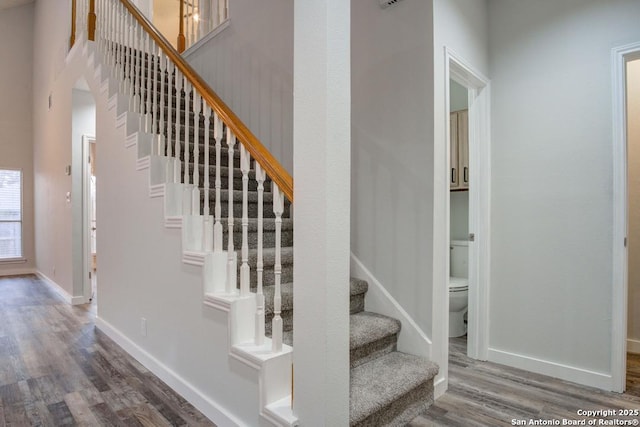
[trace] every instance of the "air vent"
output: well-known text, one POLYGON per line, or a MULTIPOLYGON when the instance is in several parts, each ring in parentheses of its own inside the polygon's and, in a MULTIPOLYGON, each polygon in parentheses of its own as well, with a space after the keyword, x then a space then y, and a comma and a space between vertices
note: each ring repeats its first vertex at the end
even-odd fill
POLYGON ((379 0, 380 7, 385 8, 386 8, 395 4, 399 2, 401 0, 379 0))

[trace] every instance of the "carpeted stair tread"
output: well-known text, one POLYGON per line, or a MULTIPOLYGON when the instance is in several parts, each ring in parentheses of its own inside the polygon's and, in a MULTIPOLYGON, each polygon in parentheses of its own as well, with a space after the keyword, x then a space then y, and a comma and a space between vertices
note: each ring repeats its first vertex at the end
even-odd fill
POLYGON ((376 313, 363 311, 350 316, 350 367, 354 368, 396 350, 397 348, 397 341, 401 326, 400 322, 396 319, 376 313))
POLYGON ((399 320, 390 317, 375 313, 363 311, 350 316, 350 350, 365 346, 381 339, 398 334, 401 328, 401 324, 399 320))
MULTIPOLYGON (((263 218, 263 231, 274 231, 276 225, 275 218, 263 218)), ((282 218, 281 227, 281 231, 289 230, 293 230, 293 218, 282 218)), ((258 224, 258 218, 248 218, 248 233, 257 232, 258 224)), ((234 218, 234 232, 242 232, 242 218, 234 218)), ((225 232, 225 234, 228 229, 228 218, 224 217, 220 221, 222 225, 225 232)))
POLYGON ((382 416, 390 406, 401 400, 410 399, 414 391, 419 390, 432 380, 438 372, 438 368, 436 364, 423 358, 399 352, 393 352, 351 369, 350 382, 350 425, 401 425, 398 420, 394 419, 387 424, 382 416), (371 418, 385 423, 370 423, 371 418))

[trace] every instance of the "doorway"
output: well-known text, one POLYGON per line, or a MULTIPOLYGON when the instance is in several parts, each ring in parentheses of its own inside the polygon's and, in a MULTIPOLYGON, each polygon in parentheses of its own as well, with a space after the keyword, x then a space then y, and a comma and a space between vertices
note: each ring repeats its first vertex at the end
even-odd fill
MULTIPOLYGON (((461 240, 467 242, 466 254, 468 270, 468 303, 466 317, 466 350, 468 356, 475 359, 486 360, 488 356, 489 269, 490 243, 489 239, 490 219, 489 215, 490 191, 490 89, 489 80, 451 51, 446 48, 446 79, 445 98, 447 102, 447 112, 451 109, 452 82, 466 90, 467 98, 465 117, 468 146, 468 165, 458 162, 459 171, 456 179, 462 184, 466 185, 466 200, 459 203, 452 203, 451 195, 453 175, 447 177, 447 193, 450 197, 446 201, 448 218, 460 204, 467 208, 468 215, 466 235, 461 240)), ((447 275, 445 305, 449 312, 451 278, 447 275)), ((448 114, 448 125, 447 152, 451 153, 452 147, 451 141, 452 123, 448 114)), ((452 251, 452 242, 449 238, 445 250, 452 251)), ((445 322, 448 333, 450 313, 447 313, 445 322)), ((450 257, 447 257, 450 273, 452 265, 450 257)), ((447 166, 448 175, 453 173, 447 166)))
POLYGON ((612 49, 613 98, 613 203, 613 242, 612 331, 612 350, 611 363, 612 379, 611 390, 623 393, 626 389, 628 352, 640 351, 640 327, 636 327, 640 318, 640 303, 636 303, 640 295, 640 282, 640 271, 636 271, 636 252, 640 252, 640 218, 635 218, 640 194, 640 186, 636 185, 640 180, 636 171, 640 161, 639 129, 636 120, 627 120, 627 117, 637 116, 640 106, 640 63, 640 42, 612 49))
POLYGON ((85 301, 90 302, 95 302, 97 287, 97 232, 96 209, 96 141, 94 136, 83 135, 83 151, 84 155, 83 170, 83 196, 84 203, 83 216, 85 248, 85 273, 86 280, 83 288, 84 292, 85 301))

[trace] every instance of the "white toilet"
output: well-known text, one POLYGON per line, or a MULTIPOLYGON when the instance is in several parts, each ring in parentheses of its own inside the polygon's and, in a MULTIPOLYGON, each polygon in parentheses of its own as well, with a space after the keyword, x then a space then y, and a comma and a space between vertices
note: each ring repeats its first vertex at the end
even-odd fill
POLYGON ((449 292, 449 337, 459 337, 465 335, 467 331, 467 326, 464 319, 467 312, 468 304, 468 241, 452 240, 450 246, 450 269, 449 292))

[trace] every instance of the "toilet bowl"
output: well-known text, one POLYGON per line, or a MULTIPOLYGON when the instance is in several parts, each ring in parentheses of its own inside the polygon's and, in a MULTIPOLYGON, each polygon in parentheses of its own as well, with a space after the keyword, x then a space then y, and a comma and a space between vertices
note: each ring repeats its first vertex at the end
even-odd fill
POLYGON ((464 241, 452 240, 451 245, 449 290, 449 337, 459 337, 465 335, 467 331, 467 325, 464 318, 468 308, 468 241, 464 241))

